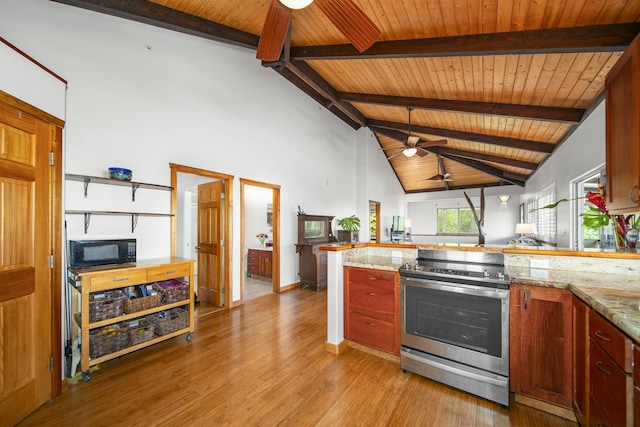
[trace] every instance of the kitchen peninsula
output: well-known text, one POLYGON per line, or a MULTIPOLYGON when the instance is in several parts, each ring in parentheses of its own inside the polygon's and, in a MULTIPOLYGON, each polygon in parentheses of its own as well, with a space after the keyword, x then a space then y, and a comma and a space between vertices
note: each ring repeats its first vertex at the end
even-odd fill
MULTIPOLYGON (((328 253, 328 296, 327 351, 339 354, 352 342, 345 340, 345 318, 343 268, 348 267, 362 270, 398 272, 402 269, 415 267, 419 249, 433 249, 472 252, 498 252, 504 256, 504 264, 511 283, 510 344, 512 351, 510 359, 515 372, 511 378, 511 390, 516 392, 516 400, 570 419, 583 420, 585 401, 594 398, 586 388, 582 400, 573 395, 572 379, 590 377, 583 371, 589 368, 589 352, 601 347, 589 343, 589 324, 604 325, 617 332, 629 345, 625 351, 631 361, 631 342, 640 343, 640 254, 615 252, 579 252, 560 250, 542 250, 534 248, 456 246, 450 245, 387 245, 364 244, 360 245, 330 245, 321 247, 328 253), (531 361, 547 348, 547 356, 557 365, 553 375, 558 381, 547 388, 541 387, 551 374, 538 370, 538 366, 550 367, 546 360, 531 361), (581 303, 583 309, 577 315, 574 311, 581 303)), ((617 386, 625 403, 622 407, 602 409, 603 413, 623 413, 627 421, 633 419, 633 412, 630 408, 632 386, 617 386)), ((626 369, 621 361, 622 384, 631 384, 631 362, 626 369)), ((591 420, 606 420, 599 416, 600 403, 592 403, 591 420)), ((595 386, 611 388, 610 383, 595 386)), ((590 376, 597 378, 598 370, 590 376)), ((592 332, 601 328, 592 326, 592 332)))

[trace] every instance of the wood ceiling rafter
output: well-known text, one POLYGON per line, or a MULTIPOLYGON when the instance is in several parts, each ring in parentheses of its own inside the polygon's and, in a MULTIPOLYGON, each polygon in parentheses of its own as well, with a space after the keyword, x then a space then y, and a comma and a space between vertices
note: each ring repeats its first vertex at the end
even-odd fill
POLYGON ((506 104, 466 101, 435 99, 368 94, 338 92, 337 97, 340 101, 391 106, 413 107, 417 109, 447 111, 465 113, 480 114, 558 122, 573 124, 580 123, 586 110, 580 109, 528 105, 506 104))
POLYGON ((51 1, 81 8, 147 24, 166 29, 203 38, 227 43, 256 50, 259 40, 259 36, 201 18, 144 0, 51 0, 51 1))
MULTIPOLYGON (((416 125, 412 124, 412 131, 425 134, 447 138, 457 139, 512 148, 549 154, 553 152, 555 148, 555 144, 520 139, 482 134, 416 125)), ((406 139, 408 128, 408 124, 377 120, 370 120, 366 123, 373 130, 396 140, 402 134, 402 138, 406 139), (399 132, 389 132, 394 130, 399 132)))
POLYGON ((467 56, 560 53, 609 52, 623 51, 640 31, 640 23, 621 24, 535 30, 419 39, 377 42, 365 52, 359 52, 349 44, 291 47, 291 58, 297 60, 318 60, 433 57, 452 56, 467 56))

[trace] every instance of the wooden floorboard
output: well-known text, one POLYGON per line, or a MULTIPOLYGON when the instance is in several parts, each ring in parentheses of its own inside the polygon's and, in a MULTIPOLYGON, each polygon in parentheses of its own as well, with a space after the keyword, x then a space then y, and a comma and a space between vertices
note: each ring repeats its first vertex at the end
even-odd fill
POLYGON ((326 293, 297 288, 287 292, 263 296, 227 312, 213 312, 202 309, 196 321, 196 331, 190 343, 182 336, 102 364, 89 382, 70 385, 59 398, 44 405, 22 422, 21 426, 301 426, 573 426, 577 424, 515 402, 507 408, 401 370, 398 363, 352 348, 338 356, 325 351, 326 329, 326 293))

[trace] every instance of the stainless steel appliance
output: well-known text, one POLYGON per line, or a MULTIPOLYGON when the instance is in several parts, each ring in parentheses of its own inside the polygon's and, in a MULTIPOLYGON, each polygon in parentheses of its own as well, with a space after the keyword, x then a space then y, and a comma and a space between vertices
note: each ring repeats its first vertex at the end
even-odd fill
POLYGON ((446 250, 419 250, 415 265, 406 265, 400 269, 401 285, 401 368, 501 404, 509 406, 509 279, 504 266, 504 257, 502 253, 446 250))
POLYGON ((116 239, 114 240, 69 240, 69 246, 68 261, 69 267, 76 268, 82 268, 107 265, 131 263, 136 261, 136 239, 116 239))

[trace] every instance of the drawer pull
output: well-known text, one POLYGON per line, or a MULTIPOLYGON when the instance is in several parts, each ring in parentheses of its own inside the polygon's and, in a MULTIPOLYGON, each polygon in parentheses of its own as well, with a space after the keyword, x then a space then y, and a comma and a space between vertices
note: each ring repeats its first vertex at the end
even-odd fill
POLYGON ((176 273, 176 270, 171 270, 173 271, 167 271, 162 274, 166 275, 172 274, 176 273))
POLYGON ((376 293, 374 292, 367 292, 367 295, 372 296, 376 296, 376 293))
POLYGON ((598 329, 595 333, 595 335, 599 338, 604 341, 609 342, 611 341, 611 338, 603 334, 603 332, 599 330, 598 329))
POLYGON ((127 281, 130 279, 127 277, 123 278, 115 278, 111 280, 114 282, 118 282, 127 281))
POLYGON ((369 326, 376 326, 376 324, 371 322, 365 322, 365 324, 367 324, 369 326))
POLYGON ((597 361, 596 363, 596 367, 601 371, 607 375, 611 376, 612 374, 611 372, 603 367, 603 362, 601 361, 597 361))
POLYGON ((372 276, 368 277, 368 279, 372 281, 378 280, 377 279, 377 278, 372 276))

